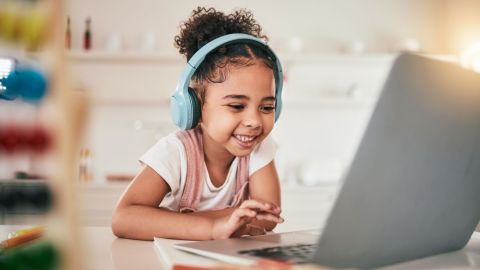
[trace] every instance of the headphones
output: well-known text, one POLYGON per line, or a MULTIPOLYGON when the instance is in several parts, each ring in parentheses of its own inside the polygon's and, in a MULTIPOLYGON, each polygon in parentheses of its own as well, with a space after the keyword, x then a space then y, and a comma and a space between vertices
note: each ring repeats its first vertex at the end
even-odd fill
POLYGON ((201 106, 193 89, 188 86, 194 73, 209 53, 221 46, 236 43, 245 43, 259 46, 264 49, 268 56, 273 60, 274 64, 275 94, 275 121, 278 121, 282 106, 282 99, 281 99, 283 80, 283 71, 279 59, 266 43, 260 39, 247 34, 237 33, 225 35, 217 38, 203 46, 191 57, 182 73, 174 94, 170 100, 170 109, 172 118, 175 124, 181 129, 186 130, 194 128, 198 123, 201 113, 201 106))

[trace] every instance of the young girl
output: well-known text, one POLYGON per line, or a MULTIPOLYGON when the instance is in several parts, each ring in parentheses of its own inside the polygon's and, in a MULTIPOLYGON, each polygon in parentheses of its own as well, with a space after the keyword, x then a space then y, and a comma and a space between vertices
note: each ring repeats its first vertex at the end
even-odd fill
MULTIPOLYGON (((280 186, 273 159, 277 147, 269 136, 276 119, 276 85, 279 80, 275 61, 263 47, 251 42, 233 42, 219 47, 208 53, 196 70, 189 82, 199 106, 198 124, 189 130, 176 132, 160 140, 139 159, 144 167, 131 183, 119 201, 113 215, 112 230, 119 237, 148 240, 152 240, 154 236, 168 238, 198 240, 216 239, 261 234, 271 230, 284 220, 280 217, 280 186)), ((235 33, 242 33, 266 40, 259 26, 248 11, 240 10, 227 15, 212 8, 208 9, 198 7, 182 26, 180 34, 175 37, 175 44, 188 60, 203 46, 216 38, 235 33)))

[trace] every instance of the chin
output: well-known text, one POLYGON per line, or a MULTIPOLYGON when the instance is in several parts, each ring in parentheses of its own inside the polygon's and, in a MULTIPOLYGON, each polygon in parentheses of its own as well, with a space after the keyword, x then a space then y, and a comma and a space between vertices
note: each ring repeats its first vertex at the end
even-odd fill
POLYGON ((233 156, 240 157, 238 158, 248 156, 252 151, 247 152, 249 153, 243 153, 245 152, 233 154, 235 155, 233 156))
POLYGON ((242 157, 247 156, 251 154, 255 148, 256 147, 252 147, 249 149, 239 149, 236 147, 232 147, 234 148, 230 148, 229 151, 231 154, 237 157, 242 157))

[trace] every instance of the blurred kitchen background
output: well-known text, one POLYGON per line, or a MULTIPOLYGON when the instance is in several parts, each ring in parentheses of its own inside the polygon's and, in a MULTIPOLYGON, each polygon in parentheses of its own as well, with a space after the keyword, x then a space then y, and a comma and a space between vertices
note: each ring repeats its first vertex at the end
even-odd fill
MULTIPOLYGON (((270 39, 270 45, 279 55, 285 71, 284 110, 272 133, 279 146, 276 160, 284 192, 284 203, 310 194, 325 203, 319 203, 322 213, 327 213, 367 123, 380 90, 395 56, 402 51, 420 52, 449 60, 463 59, 466 65, 480 69, 479 45, 480 39, 480 0, 305 0, 293 1, 255 0, 233 1, 218 0, 206 1, 110 0, 70 0, 67 7, 70 23, 71 46, 69 55, 71 71, 76 80, 78 88, 85 89, 91 98, 90 123, 80 155, 80 179, 85 183, 87 207, 94 214, 87 217, 89 224, 109 224, 109 212, 125 186, 140 169, 138 158, 160 138, 175 130, 169 115, 169 100, 185 62, 173 45, 173 37, 178 33, 180 23, 188 18, 194 8, 198 6, 212 7, 228 13, 236 8, 250 9, 270 39), (91 48, 85 49, 86 20, 90 20, 91 48)), ((284 213, 292 215, 303 207, 287 205, 284 213)), ((300 228, 291 218, 288 227, 300 228)))

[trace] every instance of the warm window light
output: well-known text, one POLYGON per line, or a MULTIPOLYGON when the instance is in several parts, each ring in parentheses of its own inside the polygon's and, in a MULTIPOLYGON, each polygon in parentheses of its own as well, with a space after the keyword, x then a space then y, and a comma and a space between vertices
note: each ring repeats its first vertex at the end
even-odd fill
POLYGON ((470 47, 462 53, 460 57, 460 61, 461 65, 465 68, 471 69, 475 71, 480 73, 480 42, 470 47))
POLYGON ((477 58, 472 67, 474 71, 478 72, 479 74, 480 72, 480 58, 477 57, 477 58))

